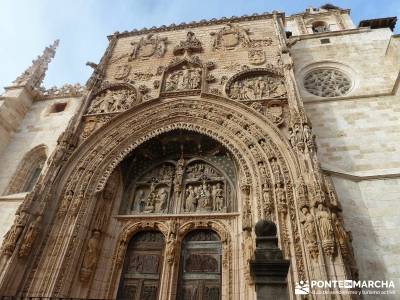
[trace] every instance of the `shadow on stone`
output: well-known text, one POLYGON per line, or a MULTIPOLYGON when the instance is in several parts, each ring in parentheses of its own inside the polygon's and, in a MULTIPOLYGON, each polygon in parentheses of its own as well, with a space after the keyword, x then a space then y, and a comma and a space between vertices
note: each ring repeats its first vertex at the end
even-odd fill
POLYGON ((289 260, 284 259, 282 252, 278 247, 278 240, 276 236, 276 226, 273 222, 265 220, 261 220, 255 225, 256 241, 256 248, 254 258, 250 263, 251 274, 256 285, 257 300, 276 299, 288 299, 287 280, 286 280, 290 263, 289 260))

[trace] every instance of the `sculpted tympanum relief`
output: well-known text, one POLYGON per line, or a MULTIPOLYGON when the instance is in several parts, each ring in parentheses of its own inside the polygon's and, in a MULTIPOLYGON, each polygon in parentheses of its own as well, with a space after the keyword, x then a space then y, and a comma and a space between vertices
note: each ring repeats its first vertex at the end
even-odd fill
POLYGON ((108 88, 98 93, 92 101, 87 113, 92 114, 109 113, 125 111, 138 102, 138 96, 136 91, 133 87, 129 88, 125 86, 117 86, 108 88))
MULTIPOLYGON (((198 149, 193 149, 193 146, 186 146, 191 147, 183 151, 180 157, 176 157, 176 153, 170 157, 166 157, 152 166, 149 161, 149 168, 143 167, 145 171, 136 175, 137 177, 131 179, 131 183, 128 189, 128 204, 125 209, 124 214, 136 214, 143 213, 148 214, 155 213, 159 214, 176 213, 220 213, 232 211, 233 207, 232 178, 228 178, 225 172, 221 169, 221 165, 208 161, 213 158, 198 149)), ((225 165, 231 164, 230 160, 225 156, 215 158, 225 165)), ((210 145, 203 145, 203 147, 210 147, 210 145)), ((173 140, 169 143, 176 143, 173 140)), ((193 135, 193 139, 198 138, 193 135)), ((168 147, 165 143, 163 147, 168 147)))
POLYGON ((284 97, 286 96, 286 90, 284 82, 283 77, 279 76, 266 72, 261 71, 253 72, 249 71, 247 74, 243 73, 227 83, 226 90, 227 95, 232 99, 239 100, 258 100, 275 98, 284 97))

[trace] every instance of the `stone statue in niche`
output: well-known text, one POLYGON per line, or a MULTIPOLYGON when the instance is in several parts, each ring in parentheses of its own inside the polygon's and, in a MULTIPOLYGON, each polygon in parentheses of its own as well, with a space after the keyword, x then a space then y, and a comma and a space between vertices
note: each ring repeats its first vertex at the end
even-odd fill
POLYGON ((233 24, 229 23, 227 25, 217 32, 210 33, 214 38, 212 45, 214 50, 219 50, 232 49, 239 45, 246 47, 250 45, 250 39, 248 34, 249 30, 233 24))
POLYGON ((264 99, 286 97, 286 91, 283 80, 282 78, 273 76, 260 74, 260 75, 255 74, 250 76, 239 78, 235 80, 227 87, 227 94, 230 98, 240 100, 259 100, 264 99))
POLYGON ((136 197, 132 203, 130 210, 133 211, 135 210, 135 205, 138 205, 139 212, 144 210, 145 202, 145 194, 143 190, 141 189, 140 188, 137 192, 137 193, 136 197))
POLYGON ((300 218, 300 222, 303 224, 304 228, 304 235, 307 247, 309 251, 311 256, 314 258, 318 257, 319 250, 318 252, 317 238, 316 231, 314 223, 314 218, 307 207, 301 207, 302 215, 300 218))
POLYGON ((174 71, 168 75, 166 81, 165 90, 168 92, 174 91, 187 90, 200 89, 201 85, 201 80, 202 72, 200 68, 182 68, 184 69, 174 71))
POLYGON ((30 223, 27 232, 26 232, 21 246, 19 252, 19 257, 24 257, 28 255, 30 251, 38 233, 39 233, 41 221, 42 221, 42 216, 38 215, 33 222, 30 223))
POLYGON ((131 42, 132 49, 128 59, 129 62, 137 58, 148 58, 152 56, 158 57, 162 57, 164 55, 166 48, 167 37, 163 37, 155 36, 154 38, 153 34, 149 34, 141 38, 139 42, 131 42))
POLYGON ((324 251, 327 255, 332 256, 334 252, 334 232, 332 224, 332 220, 330 214, 324 206, 320 203, 318 206, 318 210, 316 214, 317 218, 322 241, 322 246, 324 251))
POLYGON ((191 185, 189 185, 186 190, 186 199, 185 204, 186 202, 186 207, 185 211, 189 212, 193 212, 196 210, 197 204, 196 193, 193 186, 191 185))
POLYGON ((14 223, 7 233, 5 234, 2 246, 2 253, 7 256, 11 256, 20 237, 26 225, 28 217, 27 213, 21 210, 21 206, 20 206, 16 213, 15 220, 14 218, 14 223))
POLYGON ((253 65, 259 65, 263 64, 266 60, 266 58, 264 50, 260 49, 251 49, 250 51, 249 49, 248 55, 249 63, 253 65))
POLYGON ((201 210, 208 210, 210 209, 212 205, 211 200, 211 196, 209 184, 206 184, 206 182, 204 180, 202 184, 199 188, 198 193, 198 208, 201 210))
POLYGON ((181 193, 182 187, 182 182, 184 171, 185 165, 185 161, 182 156, 178 161, 176 167, 174 183, 174 190, 177 195, 178 195, 181 193))
POLYGON ((79 277, 81 281, 85 282, 88 281, 95 268, 99 254, 100 248, 99 250, 100 237, 101 235, 99 231, 95 230, 94 230, 91 237, 88 242, 86 250, 80 271, 79 277))
POLYGON ((224 192, 222 188, 220 183, 218 183, 212 187, 212 193, 213 207, 213 211, 220 211, 223 209, 224 197, 224 192))
POLYGON ((88 111, 89 114, 108 113, 124 111, 128 109, 137 102, 137 97, 136 92, 137 91, 125 88, 118 89, 108 89, 102 92, 93 99, 88 111))

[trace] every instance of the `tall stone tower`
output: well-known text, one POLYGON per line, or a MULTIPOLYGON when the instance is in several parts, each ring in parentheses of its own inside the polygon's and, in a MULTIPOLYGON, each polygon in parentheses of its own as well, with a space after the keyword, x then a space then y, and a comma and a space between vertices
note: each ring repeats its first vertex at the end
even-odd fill
MULTIPOLYGON (((287 279, 287 298, 296 300, 295 286, 299 281, 367 279, 394 280, 399 278, 400 268, 396 255, 398 215, 399 137, 397 129, 400 116, 398 87, 400 66, 399 37, 391 34, 396 18, 363 21, 357 29, 349 18, 349 11, 330 5, 289 16, 276 12, 113 33, 109 38, 109 45, 99 64, 88 63, 94 70, 85 87, 71 85, 45 90, 40 85, 58 42, 48 48, 6 91, 0 101, 1 141, 0 202, 4 236, 0 259, 0 295, 17 296, 117 299, 257 299, 254 278, 249 269, 255 250, 254 226, 260 220, 269 220, 276 224, 279 249, 290 263, 287 279)), ((324 295, 309 294, 310 299, 332 299, 324 295)), ((329 290, 339 295, 344 287, 334 286, 329 290)), ((340 299, 351 299, 352 295, 342 294, 340 299)))

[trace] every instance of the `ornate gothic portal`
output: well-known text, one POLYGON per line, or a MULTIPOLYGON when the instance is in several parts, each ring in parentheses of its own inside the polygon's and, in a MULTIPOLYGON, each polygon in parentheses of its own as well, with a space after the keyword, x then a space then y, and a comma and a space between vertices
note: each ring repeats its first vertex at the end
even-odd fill
MULTIPOLYGON (((58 141, 31 192, 27 195, 15 214, 14 222, 5 236, 0 255, 0 295, 39 297, 106 299, 146 299, 169 300, 191 299, 256 300, 256 287, 249 263, 254 259, 255 241, 254 225, 265 218, 276 224, 278 245, 290 266, 287 276, 288 295, 291 300, 298 299, 293 290, 299 281, 355 279, 357 275, 349 232, 344 229, 341 208, 329 176, 321 171, 312 125, 306 114, 295 78, 289 43, 284 32, 284 13, 264 14, 119 33, 109 36, 109 46, 99 64, 90 63, 95 69, 88 82, 81 106, 58 141)), ((346 94, 351 88, 347 74, 336 71, 335 80, 324 85, 339 93, 322 94, 313 84, 319 86, 320 75, 329 79, 331 73, 310 71, 304 83, 311 93, 329 97, 346 94)), ((23 75, 35 74, 31 81, 38 82, 47 66, 51 48, 39 59, 44 63, 23 75)), ((21 180, 13 180, 9 190, 19 191, 21 180)))
POLYGON ((188 131, 177 130, 152 138, 129 155, 121 164, 124 186, 119 215, 153 219, 156 215, 159 220, 173 220, 169 227, 166 247, 163 233, 155 231, 143 231, 133 236, 129 242, 125 255, 123 268, 119 286, 118 299, 156 299, 159 294, 161 276, 165 277, 167 270, 163 265, 163 260, 167 260, 167 265, 175 265, 179 273, 176 292, 179 299, 221 299, 221 289, 222 253, 221 238, 213 230, 195 230, 181 236, 182 240, 176 243, 176 222, 187 219, 188 214, 193 221, 204 219, 204 216, 222 216, 237 211, 237 167, 228 151, 221 144, 206 136, 188 131))

